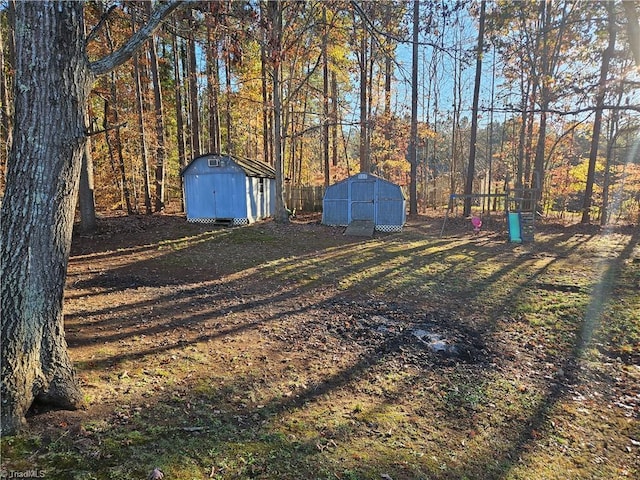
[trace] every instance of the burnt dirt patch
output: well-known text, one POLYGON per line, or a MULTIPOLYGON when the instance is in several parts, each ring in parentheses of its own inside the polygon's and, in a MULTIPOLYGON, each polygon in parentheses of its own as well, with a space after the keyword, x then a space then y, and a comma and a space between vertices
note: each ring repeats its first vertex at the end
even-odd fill
POLYGON ((416 309, 404 304, 371 300, 363 302, 347 299, 334 299, 324 305, 329 318, 328 331, 369 351, 383 351, 403 363, 425 368, 440 364, 454 364, 458 362, 473 364, 489 364, 493 355, 480 333, 458 319, 454 319, 443 312, 416 309))

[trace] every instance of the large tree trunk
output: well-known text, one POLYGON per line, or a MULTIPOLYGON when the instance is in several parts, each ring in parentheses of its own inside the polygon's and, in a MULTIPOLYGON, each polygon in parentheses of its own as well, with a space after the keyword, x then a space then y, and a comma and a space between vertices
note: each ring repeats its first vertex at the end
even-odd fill
POLYGON ((178 2, 163 3, 152 14, 146 27, 137 33, 117 51, 99 61, 89 64, 85 49, 83 2, 15 2, 14 30, 16 50, 15 80, 18 87, 15 92, 14 141, 10 154, 5 194, 1 212, 0 245, 0 269, 1 331, 0 434, 12 434, 25 425, 25 415, 35 399, 57 407, 73 409, 80 404, 82 397, 68 353, 64 333, 62 304, 82 158, 86 142, 85 112, 93 74, 106 73, 127 60, 165 17, 178 6, 178 2))
MULTIPOLYGON (((80 214, 80 228, 83 234, 91 234, 96 230, 97 226, 96 211, 94 189, 94 174, 93 161, 91 147, 91 143, 88 139, 85 145, 79 183, 78 203, 80 214)), ((85 124, 88 129, 92 129, 91 113, 89 108, 86 113, 85 124)))
POLYGON ((3 202, 0 253, 1 265, 2 339, 1 434, 15 433, 25 422, 25 414, 35 399, 65 408, 77 407, 82 398, 68 354, 63 327, 62 305, 64 282, 69 254, 80 170, 86 141, 84 120, 91 77, 84 47, 83 4, 79 2, 15 2, 16 82, 14 140, 9 160, 5 198, 3 202))
POLYGON ((95 206, 94 183, 93 160, 91 150, 91 143, 87 141, 84 149, 83 160, 81 170, 79 188, 79 198, 80 222, 80 226, 82 233, 87 234, 93 233, 97 227, 97 223, 95 206))

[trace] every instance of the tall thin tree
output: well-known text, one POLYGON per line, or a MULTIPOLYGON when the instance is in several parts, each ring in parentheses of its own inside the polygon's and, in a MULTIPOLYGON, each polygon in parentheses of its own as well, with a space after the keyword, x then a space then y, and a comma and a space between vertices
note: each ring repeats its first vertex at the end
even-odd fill
POLYGON ((368 46, 368 38, 365 18, 361 18, 360 39, 360 48, 358 54, 360 82, 360 94, 359 98, 360 104, 359 108, 360 112, 360 135, 359 146, 360 168, 360 172, 370 172, 371 168, 368 146, 369 125, 367 112, 369 83, 368 78, 368 67, 369 63, 368 46))
POLYGON ((328 46, 328 35, 327 12, 326 6, 322 6, 322 45, 321 45, 323 68, 323 98, 322 136, 323 154, 324 187, 329 187, 330 177, 330 166, 329 161, 330 157, 329 146, 329 77, 328 46))
MULTIPOLYGON (((154 98, 154 113, 155 125, 156 147, 155 184, 155 199, 154 206, 156 212, 163 211, 165 204, 165 182, 166 160, 165 134, 164 119, 164 111, 162 95, 162 87, 160 79, 157 50, 156 36, 152 35, 148 42, 149 56, 154 98)), ((146 3, 146 11, 147 15, 151 15, 151 3, 146 3)))
POLYGON ((417 135, 418 113, 417 109, 418 105, 418 71, 419 67, 418 60, 419 28, 419 0, 414 0, 413 5, 413 35, 412 50, 411 113, 410 138, 408 152, 408 160, 410 164, 410 204, 409 213, 414 215, 417 214, 417 166, 418 162, 417 155, 417 135))
POLYGON ((197 53, 195 33, 197 29, 197 21, 192 14, 189 20, 191 27, 191 35, 188 40, 187 53, 189 74, 188 78, 189 92, 189 99, 190 113, 189 117, 191 128, 191 153, 193 157, 197 157, 202 153, 200 135, 200 120, 199 99, 198 72, 197 53))
POLYGON ((282 48, 283 26, 283 0, 270 0, 267 4, 267 17, 268 29, 267 34, 269 59, 270 57, 273 91, 273 128, 274 164, 276 175, 275 221, 281 223, 289 223, 289 216, 285 206, 283 149, 282 140, 283 135, 282 120, 281 81, 282 58, 284 53, 282 48))
MULTIPOLYGON (((183 97, 182 78, 180 66, 180 51, 177 35, 173 35, 172 44, 172 50, 174 78, 175 111, 176 119, 176 128, 179 164, 183 169, 187 164, 186 155, 185 134, 183 108, 183 97)), ((177 20, 174 20, 174 30, 177 30, 177 20)))
MULTIPOLYGON (((219 80, 218 47, 216 32, 211 18, 207 24, 207 34, 208 44, 206 48, 207 76, 207 87, 209 115, 209 151, 213 153, 221 153, 221 139, 219 109, 219 80)), ((212 3, 211 8, 214 8, 212 3)))
POLYGON ((603 109, 604 102, 607 91, 607 79, 609 71, 609 65, 615 51, 616 35, 616 22, 615 7, 613 2, 607 2, 606 5, 608 16, 608 44, 603 53, 597 94, 596 96, 595 115, 593 125, 588 167, 584 197, 583 202, 581 223, 585 224, 589 224, 591 219, 591 211, 593 191, 595 180, 595 173, 602 125, 603 109))
POLYGON ((482 0, 479 21, 478 39, 476 50, 476 67, 472 110, 471 119, 470 146, 469 155, 464 193, 465 197, 463 213, 464 217, 470 215, 472 200, 471 196, 473 192, 473 183, 475 175, 475 169, 477 145, 478 113, 479 98, 482 69, 482 60, 484 45, 484 29, 485 23, 486 1, 482 0))
MULTIPOLYGON (((150 180, 148 158, 148 151, 146 135, 143 92, 142 87, 141 71, 139 57, 137 52, 133 57, 135 90, 136 96, 136 101, 138 120, 138 130, 140 150, 140 155, 143 177, 144 204, 146 214, 152 214, 150 180)), ((135 6, 132 6, 131 13, 133 33, 136 31, 137 15, 135 6)))

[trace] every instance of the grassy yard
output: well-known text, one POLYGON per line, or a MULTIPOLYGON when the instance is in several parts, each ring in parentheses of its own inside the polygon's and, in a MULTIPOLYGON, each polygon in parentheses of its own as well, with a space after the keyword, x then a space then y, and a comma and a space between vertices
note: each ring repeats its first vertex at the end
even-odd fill
POLYGON ((302 221, 284 226, 268 222, 230 229, 187 224, 181 217, 105 218, 96 237, 75 237, 65 299, 67 341, 85 394, 85 408, 72 412, 50 411, 34 406, 28 434, 1 439, 2 469, 6 477, 32 471, 46 479, 145 479, 151 477, 170 479, 640 479, 640 233, 637 227, 612 231, 543 224, 533 244, 507 244, 504 232, 488 230, 475 237, 454 221, 441 239, 439 219, 414 218, 401 234, 378 234, 369 239, 342 236, 342 230, 302 221))

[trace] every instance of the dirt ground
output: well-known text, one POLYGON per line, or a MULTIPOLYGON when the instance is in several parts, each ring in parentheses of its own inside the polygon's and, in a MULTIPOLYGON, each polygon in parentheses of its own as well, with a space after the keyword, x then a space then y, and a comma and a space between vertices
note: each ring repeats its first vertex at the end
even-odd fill
MULTIPOLYGON (((270 355, 281 357, 283 352, 336 350, 347 364, 369 354, 371 363, 382 350, 398 350, 397 362, 426 368, 430 363, 453 364, 463 361, 479 365, 489 361, 489 355, 480 335, 455 321, 447 311, 451 306, 434 306, 431 301, 408 294, 402 298, 385 298, 364 284, 346 290, 330 281, 330 272, 319 272, 329 277, 319 287, 307 288, 305 282, 318 280, 318 274, 311 273, 289 285, 282 283, 280 277, 266 278, 259 274, 261 266, 293 257, 312 264, 316 254, 348 247, 356 254, 367 251, 367 238, 344 236, 344 228, 322 226, 318 214, 299 215, 288 225, 279 225, 270 221, 237 230, 209 225, 187 223, 182 215, 118 217, 103 217, 96 233, 89 236, 76 235, 69 266, 66 305, 67 340, 73 355, 82 367, 117 369, 119 365, 170 351, 177 346, 213 339, 220 335, 235 333, 233 344, 247 345, 265 343, 265 336, 279 346, 270 348, 270 355), (424 342, 408 326, 437 335, 446 335, 447 341, 465 345, 461 351, 433 352, 423 347, 424 342), (213 302, 216 308, 215 319, 200 320, 213 302), (100 350, 110 352, 110 359, 100 359, 100 350), (318 324, 316 320, 319 309, 326 323, 318 324), (255 320, 268 317, 269 322, 255 320), (295 320, 287 319, 294 312, 295 320)), ((442 230, 443 216, 413 218, 403 231, 419 235, 439 236, 442 230)), ((499 219, 485 224, 484 242, 504 248, 504 228, 499 219)), ((445 224, 447 234, 470 236, 472 227, 466 220, 453 218, 445 224)), ((110 411, 119 400, 120 390, 115 388, 110 401, 93 402, 91 409, 110 411)), ((305 367, 295 363, 307 361, 294 356, 280 361, 295 370, 305 367)), ((235 345, 221 355, 237 358, 235 345)), ((376 232, 374 237, 383 241, 394 235, 376 232)), ((97 385, 87 384, 90 389, 95 388, 108 399, 109 394, 97 385)), ((68 412, 52 412, 47 415, 66 417, 68 412)), ((80 416, 94 416, 86 410, 80 416)))
POLYGON ((442 216, 413 217, 400 235, 376 233, 374 238, 345 237, 342 229, 320 225, 318 215, 299 216, 286 226, 267 221, 238 229, 187 223, 181 215, 101 217, 97 233, 87 236, 75 235, 69 267, 65 303, 67 340, 86 398, 85 408, 74 412, 47 411, 35 405, 28 423, 39 440, 30 455, 5 447, 14 468, 27 456, 55 478, 141 478, 157 466, 170 478, 308 478, 311 471, 318 478, 535 478, 596 478, 631 478, 638 473, 640 386, 639 352, 632 340, 626 350, 567 320, 576 307, 557 313, 571 296, 588 311, 594 265, 580 264, 586 252, 595 259, 625 252, 627 262, 634 262, 636 229, 626 226, 608 237, 613 246, 585 248, 601 233, 597 227, 541 226, 539 244, 509 245, 501 217, 486 220, 480 235, 474 235, 468 219, 448 219, 444 233, 442 216), (536 304, 514 307, 519 281, 534 287, 553 322, 537 316, 536 304), (580 417, 601 408, 613 409, 600 428, 580 417), (592 347, 600 362, 584 361, 574 352, 592 347), (66 464, 60 460, 60 444, 65 444, 66 464), (558 477, 547 465, 559 461, 558 477))

